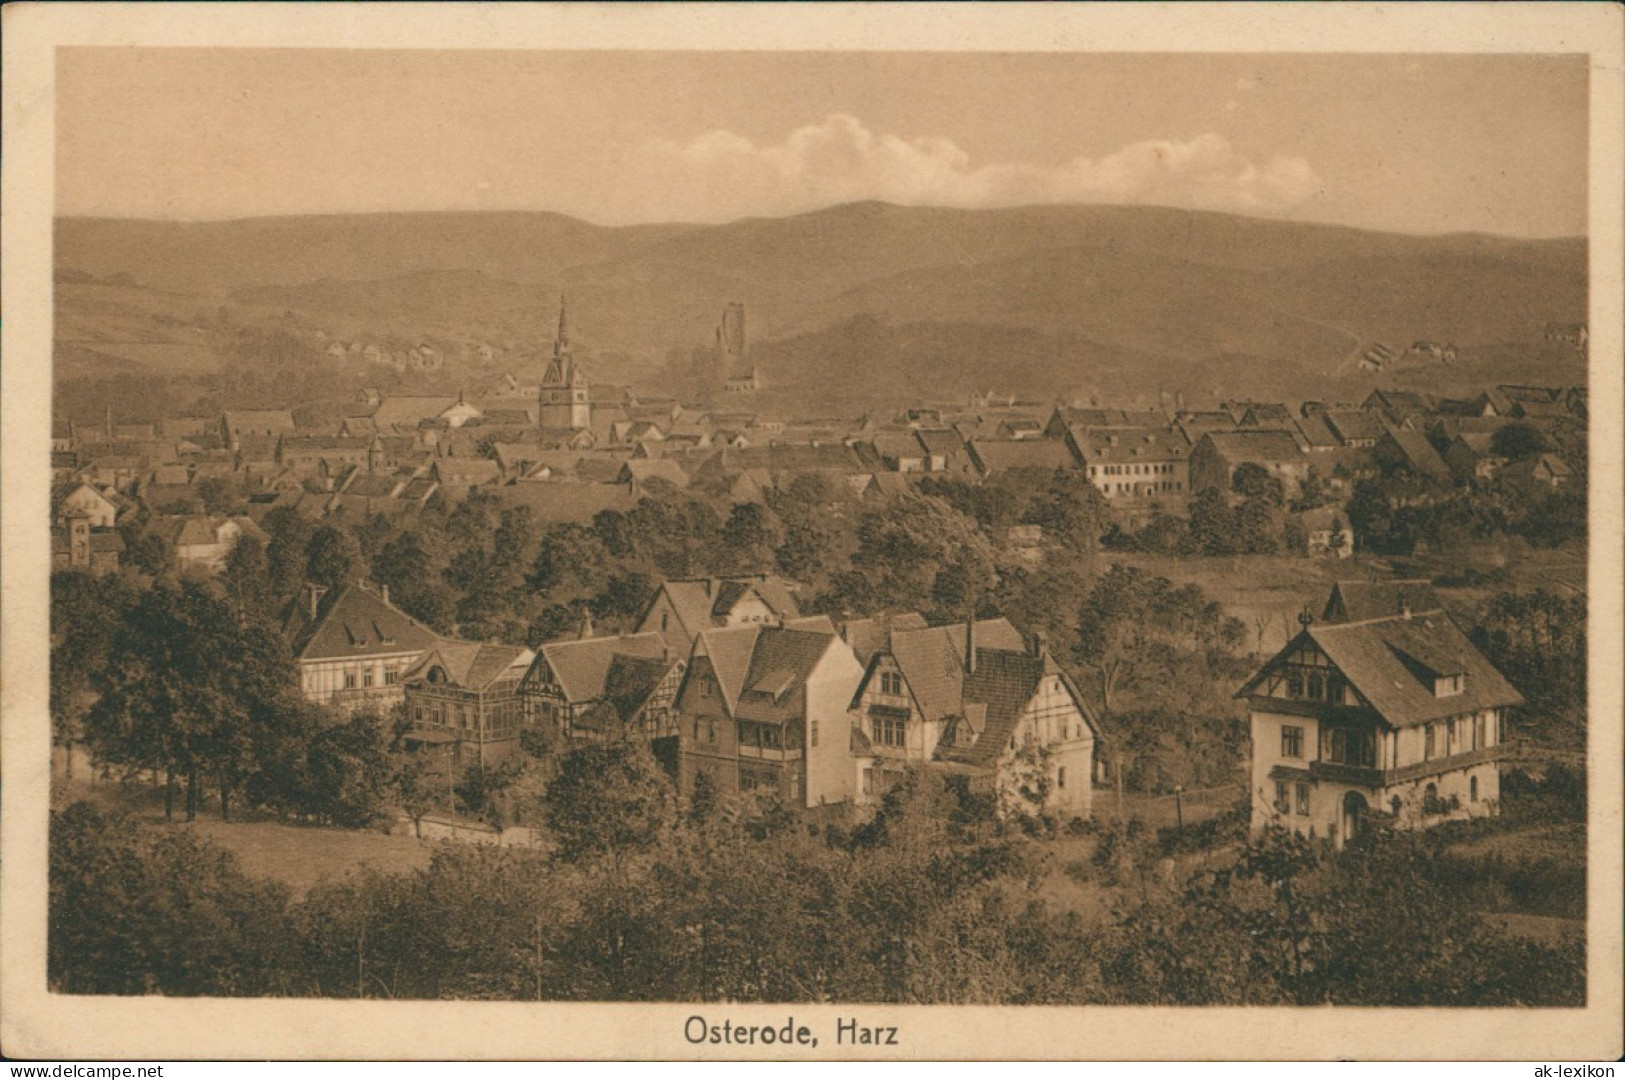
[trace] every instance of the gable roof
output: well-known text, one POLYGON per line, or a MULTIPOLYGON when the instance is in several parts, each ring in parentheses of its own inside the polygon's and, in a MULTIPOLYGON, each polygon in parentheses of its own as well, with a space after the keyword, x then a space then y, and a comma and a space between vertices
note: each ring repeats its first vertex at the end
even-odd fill
POLYGON ((984 474, 1020 469, 1039 469, 1052 471, 1059 468, 1075 468, 1077 463, 1066 443, 1057 439, 1011 439, 1005 440, 976 438, 968 442, 969 451, 978 467, 984 474))
POLYGON ((1324 622, 1362 621, 1399 615, 1406 604, 1414 614, 1441 611, 1442 607, 1428 579, 1398 579, 1381 581, 1336 581, 1319 617, 1324 622))
POLYGON ((323 598, 314 621, 310 619, 307 605, 297 597, 284 612, 283 629, 290 640, 295 657, 301 660, 396 654, 428 649, 441 641, 439 635, 363 586, 353 584, 323 598))
POLYGON ((1276 430, 1250 430, 1229 432, 1210 431, 1202 437, 1222 459, 1233 465, 1249 462, 1261 464, 1282 463, 1303 463, 1307 460, 1303 451, 1290 433, 1276 430))
MULTIPOLYGON (((941 720, 960 711, 965 674, 965 624, 956 623, 915 630, 891 629, 889 652, 896 662, 915 701, 927 721, 941 720)), ((1022 651, 1025 645, 1020 635, 1006 619, 977 620, 975 627, 978 662, 984 649, 1022 651)))
POLYGON ((651 632, 548 643, 538 648, 532 670, 538 674, 544 664, 570 703, 576 704, 603 700, 611 670, 618 656, 651 660, 667 660, 671 655, 664 635, 651 632))
POLYGON ((434 645, 403 675, 403 679, 415 679, 425 674, 434 666, 439 665, 447 674, 453 685, 466 690, 483 691, 505 674, 518 668, 520 673, 532 663, 534 655, 528 648, 498 644, 442 639, 434 645))
MULTIPOLYGON (((1524 698, 1445 614, 1435 612, 1421 615, 1309 626, 1287 647, 1290 651, 1307 638, 1330 659, 1356 691, 1392 727, 1407 727, 1487 709, 1521 705, 1524 698), (1436 697, 1432 683, 1433 674, 1465 674, 1462 692, 1447 696, 1436 697)), ((1243 689, 1250 691, 1263 675, 1263 671, 1243 689)))
POLYGON ((1075 445, 1086 463, 1133 461, 1162 461, 1187 458, 1192 445, 1182 430, 1153 427, 1111 428, 1090 428, 1074 426, 1068 429, 1075 445))
POLYGON ((774 575, 763 574, 720 578, 671 579, 662 583, 660 592, 650 606, 650 611, 662 593, 669 600, 685 638, 691 640, 702 630, 716 627, 719 619, 725 618, 738 602, 753 592, 776 614, 785 619, 799 618, 799 608, 787 582, 774 575))
POLYGON ((747 676, 757 636, 763 628, 757 623, 737 627, 708 629, 700 632, 695 640, 694 656, 707 658, 716 677, 729 713, 733 714, 747 676))
POLYGON ((748 668, 733 712, 739 718, 782 723, 794 713, 797 704, 795 695, 836 640, 833 634, 812 630, 790 629, 782 627, 763 627, 755 639, 748 668))
POLYGON ((1330 410, 1323 415, 1324 422, 1340 440, 1346 443, 1352 440, 1375 440, 1381 438, 1386 429, 1377 416, 1372 412, 1363 410, 1330 410))
POLYGON ((1376 448, 1378 456, 1401 461, 1419 475, 1429 477, 1441 478, 1449 476, 1449 468, 1423 432, 1412 430, 1395 430, 1386 434, 1376 448))

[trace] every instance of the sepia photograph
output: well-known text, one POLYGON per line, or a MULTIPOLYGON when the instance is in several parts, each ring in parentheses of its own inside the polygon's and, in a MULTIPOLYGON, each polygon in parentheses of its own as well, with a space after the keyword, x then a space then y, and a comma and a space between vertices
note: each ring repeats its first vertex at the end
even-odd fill
MULTIPOLYGON (((1141 1042, 1139 1056, 1432 1056, 1422 1035, 1385 1046, 1359 1015, 1455 1032, 1437 1057, 1535 1056, 1543 1028, 1612 1057, 1620 1047, 1618 206, 1598 219, 1599 171, 1617 185, 1618 9, 1575 23, 1586 37, 1528 53, 1429 38, 1327 48, 1310 11, 1243 48, 1253 4, 1181 36, 1095 6, 1050 15, 1015 5, 1035 45, 921 31, 864 4, 324 13, 312 32, 237 41, 118 31, 97 4, 86 30, 38 50, 35 301, 7 293, 7 987, 28 982, 33 1027, 11 1018, 18 1052, 86 1056, 126 1044, 47 1023, 155 1008, 170 1056, 237 1056, 193 1017, 261 1016, 260 1009, 366 1005, 400 1026, 406 1056, 1091 1057, 1091 1048, 991 1035, 984 1051, 936 1032, 960 1014, 1014 1018, 1009 1032, 1144 1024, 1167 1006, 1196 1023, 1287 1022, 1297 1008, 1334 1027, 1324 1043, 1278 1044, 1234 1032, 1234 1052, 1141 1042), (587 14, 669 34, 631 41, 593 28, 587 14), (471 38, 406 40, 407 13, 471 38), (551 1022, 548 1051, 501 1032, 551 1022)), ((246 1055, 332 1056, 275 1011, 246 1055)))

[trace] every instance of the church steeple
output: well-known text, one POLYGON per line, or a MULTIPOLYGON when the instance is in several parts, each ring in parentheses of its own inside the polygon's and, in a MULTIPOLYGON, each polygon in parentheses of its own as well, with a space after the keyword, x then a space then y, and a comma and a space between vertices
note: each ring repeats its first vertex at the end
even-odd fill
POLYGON ((590 426, 590 403, 586 378, 574 361, 568 330, 567 306, 565 298, 561 294, 557 327, 552 356, 543 374, 539 391, 538 426, 548 430, 578 430, 590 426))

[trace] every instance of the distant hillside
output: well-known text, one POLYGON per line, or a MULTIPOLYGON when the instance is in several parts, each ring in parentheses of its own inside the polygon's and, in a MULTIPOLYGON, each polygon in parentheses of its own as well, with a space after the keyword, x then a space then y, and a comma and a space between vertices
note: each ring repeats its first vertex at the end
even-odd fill
MULTIPOLYGON (((1584 240, 1523 241, 1470 235, 1422 237, 1159 208, 1075 206, 968 211, 858 203, 782 219, 749 219, 717 226, 663 225, 611 228, 542 213, 360 215, 195 223, 61 219, 56 230, 58 276, 93 275, 104 283, 59 289, 59 326, 78 329, 64 338, 99 351, 110 336, 140 337, 141 314, 104 334, 105 280, 123 274, 174 306, 233 307, 245 318, 295 318, 331 333, 492 339, 539 347, 550 337, 558 293, 569 293, 573 328, 586 346, 627 356, 628 370, 655 370, 666 355, 706 343, 724 302, 743 301, 757 359, 770 380, 809 407, 938 385, 1049 396, 1065 385, 1111 390, 1112 380, 1154 385, 1223 378, 1234 395, 1266 393, 1281 381, 1373 383, 1355 367, 1361 351, 1378 341, 1402 348, 1420 338, 1473 347, 1535 347, 1545 322, 1584 319, 1586 283, 1584 240)), ((1577 368, 1574 358, 1555 353, 1533 365, 1539 369, 1577 368)))

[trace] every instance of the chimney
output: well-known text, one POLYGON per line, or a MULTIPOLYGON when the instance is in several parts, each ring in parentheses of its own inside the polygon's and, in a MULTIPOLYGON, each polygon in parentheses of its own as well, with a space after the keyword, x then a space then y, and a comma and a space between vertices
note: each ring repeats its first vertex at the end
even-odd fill
POLYGON ((1399 614, 1404 619, 1410 619, 1412 615, 1412 608, 1410 600, 1406 593, 1400 592, 1398 602, 1399 614))
POLYGON ((313 620, 317 618, 320 599, 327 589, 313 583, 306 583, 305 588, 308 605, 309 617, 313 620))
POLYGON ((594 625, 591 611, 588 609, 584 611, 580 627, 579 636, 580 640, 586 640, 594 637, 594 625))
POLYGON ((976 667, 975 616, 973 612, 967 615, 965 633, 965 658, 964 665, 967 676, 975 673, 976 667))
POLYGON ((1029 637, 1029 653, 1036 658, 1042 658, 1048 651, 1047 638, 1043 631, 1036 631, 1029 637))

